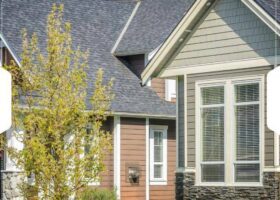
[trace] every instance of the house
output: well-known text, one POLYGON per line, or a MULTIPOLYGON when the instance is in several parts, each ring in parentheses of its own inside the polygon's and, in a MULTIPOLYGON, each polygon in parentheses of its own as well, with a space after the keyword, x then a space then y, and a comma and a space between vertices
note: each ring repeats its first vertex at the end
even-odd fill
MULTIPOLYGON (((94 187, 117 189, 117 193, 120 199, 175 199, 176 145, 176 131, 175 127, 176 107, 175 103, 176 97, 174 80, 164 80, 155 78, 149 81, 148 86, 142 86, 140 76, 153 50, 158 48, 180 20, 191 5, 191 1, 181 0, 147 0, 143 1, 129 0, 108 0, 104 1, 94 0, 71 0, 63 1, 57 0, 45 1, 25 0, 21 1, 11 0, 1 2, 1 44, 2 50, 1 59, 3 63, 8 63, 13 59, 20 67, 21 43, 21 29, 26 28, 29 34, 37 32, 41 47, 45 45, 45 31, 46 17, 51 9, 53 3, 64 3, 65 20, 72 23, 72 36, 74 45, 79 46, 83 50, 89 49, 90 53, 89 60, 90 69, 86 73, 92 79, 88 81, 89 91, 93 88, 95 71, 102 66, 104 70, 105 81, 114 78, 114 88, 115 98, 111 104, 112 114, 103 126, 113 134, 113 152, 107 156, 105 162, 107 170, 102 174, 102 180, 94 185, 94 187), (154 158, 155 138, 161 141, 163 157, 156 161, 154 158), (132 182, 129 178, 129 171, 136 170, 140 171, 140 176, 136 183, 132 182)), ((10 159, 8 155, 4 153, 1 157, 2 165, 2 174, 1 194, 3 199, 14 199, 19 196, 17 188, 19 170, 10 159)), ((21 146, 8 130, 6 134, 9 145, 21 146)))
POLYGON ((280 171, 279 160, 279 136, 271 131, 266 124, 266 74, 272 69, 279 64, 280 53, 280 24, 280 0, 196 0, 192 6, 158 50, 141 75, 144 83, 151 78, 155 77, 168 78, 175 77, 177 81, 177 139, 178 161, 176 179, 176 199, 280 199, 279 180, 280 171))

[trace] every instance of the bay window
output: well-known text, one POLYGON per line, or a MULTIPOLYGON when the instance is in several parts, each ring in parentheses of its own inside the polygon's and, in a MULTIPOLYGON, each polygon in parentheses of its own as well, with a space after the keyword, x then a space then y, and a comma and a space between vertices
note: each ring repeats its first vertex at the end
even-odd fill
POLYGON ((227 80, 219 82, 204 82, 197 83, 196 91, 197 105, 196 117, 197 123, 196 129, 197 140, 196 144, 197 152, 197 170, 198 174, 197 179, 198 183, 230 185, 242 185, 242 183, 260 183, 260 175, 261 159, 260 157, 261 147, 260 143, 261 139, 261 88, 262 78, 246 79, 227 80))

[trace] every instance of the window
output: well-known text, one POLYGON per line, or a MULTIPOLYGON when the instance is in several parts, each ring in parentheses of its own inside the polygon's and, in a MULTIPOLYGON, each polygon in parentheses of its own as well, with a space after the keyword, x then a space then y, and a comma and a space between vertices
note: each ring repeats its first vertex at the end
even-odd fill
POLYGON ((202 125, 202 160, 201 164, 202 172, 202 182, 224 182, 224 86, 217 86, 215 87, 206 87, 201 89, 202 103, 201 107, 202 125))
POLYGON ((235 116, 235 132, 236 142, 235 171, 235 182, 259 182, 259 146, 260 124, 259 126, 260 119, 259 115, 260 111, 259 96, 259 83, 253 83, 251 84, 238 84, 234 86, 235 94, 235 100, 234 104, 235 116))
POLYGON ((245 80, 244 79, 234 80, 229 80, 212 83, 197 83, 197 97, 200 102, 197 107, 197 141, 198 154, 197 157, 197 168, 198 174, 197 179, 198 183, 232 185, 232 184, 241 185, 244 183, 260 183, 260 169, 261 165, 260 160, 261 122, 261 78, 245 80))
MULTIPOLYGON (((87 155, 92 154, 91 149, 91 147, 93 147, 95 143, 96 142, 97 142, 95 137, 93 133, 91 132, 93 131, 92 128, 88 127, 86 129, 86 134, 84 148, 84 155, 82 156, 89 156, 87 155)), ((91 174, 93 172, 97 170, 99 170, 92 167, 94 166, 89 165, 91 166, 85 166, 85 177, 86 179, 90 177, 88 175, 87 173, 91 174)), ((97 180, 95 180, 88 183, 88 185, 95 186, 101 185, 100 184, 99 179, 97 180)), ((94 161, 98 162, 98 158, 97 155, 94 155, 92 158, 92 160, 96 160, 94 161)))
POLYGON ((168 79, 166 79, 165 82, 165 86, 166 100, 169 101, 173 101, 171 100, 176 99, 176 80, 168 79))
POLYGON ((151 184, 159 184, 159 185, 168 183, 167 182, 167 127, 165 126, 151 126, 150 137, 150 178, 151 184))

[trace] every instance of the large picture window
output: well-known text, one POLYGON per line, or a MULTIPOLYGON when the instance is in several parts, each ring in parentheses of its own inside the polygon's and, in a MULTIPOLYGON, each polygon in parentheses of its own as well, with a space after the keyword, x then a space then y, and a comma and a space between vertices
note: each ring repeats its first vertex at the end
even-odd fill
POLYGON ((201 165, 202 171, 202 181, 209 182, 224 182, 224 86, 217 86, 215 87, 206 87, 201 89, 202 103, 201 108, 202 128, 202 161, 201 165))
POLYGON ((259 98, 259 83, 251 83, 249 84, 238 84, 234 86, 235 94, 235 100, 234 104, 235 116, 235 132, 236 142, 235 171, 235 182, 259 182, 259 148, 260 124, 260 119, 259 115, 260 111, 259 98))
POLYGON ((246 183, 260 183, 260 170, 261 164, 260 160, 261 122, 261 78, 245 80, 244 79, 232 80, 228 80, 212 83, 197 83, 197 90, 198 102, 197 113, 198 117, 196 118, 198 122, 197 133, 198 163, 197 163, 199 182, 213 184, 213 183, 235 185, 246 183))

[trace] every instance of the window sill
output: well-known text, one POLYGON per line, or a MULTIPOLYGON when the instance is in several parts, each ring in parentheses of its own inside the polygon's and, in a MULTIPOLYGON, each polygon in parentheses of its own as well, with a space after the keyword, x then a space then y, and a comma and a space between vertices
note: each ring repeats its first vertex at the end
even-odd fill
POLYGON ((6 170, 1 170, 1 172, 6 173, 4 172, 9 173, 23 173, 24 171, 23 170, 13 169, 4 169, 6 170))
POLYGON ((256 183, 250 182, 244 182, 242 183, 199 183, 194 185, 197 186, 202 186, 202 187, 204 186, 211 187, 209 186, 214 187, 263 187, 263 184, 259 182, 260 183, 254 182, 256 183))
POLYGON ((167 181, 158 181, 152 180, 154 181, 150 181, 150 185, 167 185, 167 181))

